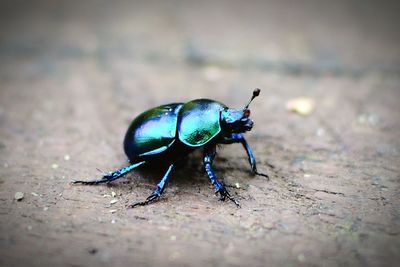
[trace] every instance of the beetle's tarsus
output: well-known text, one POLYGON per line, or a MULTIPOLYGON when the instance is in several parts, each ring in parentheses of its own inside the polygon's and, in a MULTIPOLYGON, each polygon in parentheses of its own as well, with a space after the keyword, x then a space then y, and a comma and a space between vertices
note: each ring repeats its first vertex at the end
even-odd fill
POLYGON ((87 181, 77 180, 72 181, 71 184, 75 184, 90 185, 95 185, 104 183, 108 183, 114 180, 112 175, 104 175, 103 178, 96 180, 87 181))
POLYGON ((134 163, 128 166, 113 172, 105 173, 102 171, 98 169, 99 171, 103 173, 103 177, 100 179, 87 181, 77 180, 70 182, 73 184, 91 185, 95 185, 105 183, 109 183, 122 177, 133 170, 142 165, 146 163, 146 161, 144 161, 140 162, 134 163))
POLYGON ((141 202, 137 202, 133 204, 128 205, 128 208, 134 208, 138 206, 144 206, 152 203, 156 201, 160 198, 160 195, 154 194, 153 194, 149 196, 146 200, 141 202))
POLYGON ((220 194, 220 201, 225 201, 226 199, 227 198, 233 202, 238 208, 240 207, 240 203, 232 197, 225 187, 222 187, 221 189, 216 192, 220 194))

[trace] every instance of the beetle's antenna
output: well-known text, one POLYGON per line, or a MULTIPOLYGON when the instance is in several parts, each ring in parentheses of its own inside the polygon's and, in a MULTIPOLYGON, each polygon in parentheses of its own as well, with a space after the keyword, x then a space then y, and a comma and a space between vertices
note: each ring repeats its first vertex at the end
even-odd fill
POLYGON ((252 97, 248 103, 245 107, 244 110, 248 108, 250 104, 253 100, 255 97, 259 96, 261 90, 259 88, 255 88, 257 89, 254 89, 252 97))

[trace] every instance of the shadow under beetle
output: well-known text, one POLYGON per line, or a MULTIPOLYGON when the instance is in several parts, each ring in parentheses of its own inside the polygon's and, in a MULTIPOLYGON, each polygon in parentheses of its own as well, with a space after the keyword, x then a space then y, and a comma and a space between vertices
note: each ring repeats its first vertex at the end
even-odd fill
POLYGON ((165 173, 151 195, 144 201, 132 204, 128 207, 144 206, 157 200, 165 189, 169 176, 176 165, 195 149, 203 147, 204 152, 203 161, 204 168, 215 190, 216 194, 220 193, 220 200, 224 201, 227 198, 239 206, 238 202, 232 197, 224 185, 219 182, 212 168, 212 164, 215 157, 217 144, 224 144, 241 143, 246 151, 253 174, 268 177, 268 175, 257 172, 256 161, 251 149, 242 133, 252 130, 253 122, 250 118, 250 112, 248 108, 253 99, 260 94, 260 89, 253 90, 253 95, 244 109, 232 109, 217 101, 206 99, 199 99, 184 103, 174 103, 160 106, 144 112, 134 119, 127 131, 124 141, 124 150, 131 164, 119 170, 105 174, 101 179, 89 181, 72 181, 73 184, 93 185, 112 182, 144 164, 164 164, 167 168, 165 173))

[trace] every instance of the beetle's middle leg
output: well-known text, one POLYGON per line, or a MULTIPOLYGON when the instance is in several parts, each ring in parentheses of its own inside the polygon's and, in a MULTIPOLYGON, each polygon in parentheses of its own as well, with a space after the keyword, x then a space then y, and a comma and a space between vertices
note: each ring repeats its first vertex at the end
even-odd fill
POLYGON ((128 207, 133 208, 137 206, 142 206, 147 205, 159 199, 165 188, 170 174, 174 166, 174 164, 171 164, 168 168, 166 172, 160 181, 157 185, 152 194, 144 201, 135 203, 128 206, 128 207))
POLYGON ((210 179, 213 186, 214 186, 215 190, 216 193, 220 193, 220 200, 224 201, 227 198, 233 202, 239 207, 240 207, 240 205, 230 194, 227 190, 224 185, 223 185, 218 181, 216 176, 212 168, 212 164, 216 154, 216 149, 215 145, 211 147, 205 147, 204 149, 204 153, 203 162, 205 170, 210 179))
POLYGON ((255 158, 251 148, 244 137, 243 134, 234 133, 229 137, 224 139, 223 142, 224 144, 241 143, 247 154, 249 163, 251 167, 253 174, 260 176, 267 177, 265 178, 269 179, 269 176, 266 174, 258 172, 255 158))
POLYGON ((138 167, 146 163, 146 161, 142 161, 128 166, 113 172, 106 174, 100 179, 88 181, 84 181, 80 180, 72 181, 72 184, 94 185, 95 185, 103 183, 110 183, 110 182, 120 178, 138 167))

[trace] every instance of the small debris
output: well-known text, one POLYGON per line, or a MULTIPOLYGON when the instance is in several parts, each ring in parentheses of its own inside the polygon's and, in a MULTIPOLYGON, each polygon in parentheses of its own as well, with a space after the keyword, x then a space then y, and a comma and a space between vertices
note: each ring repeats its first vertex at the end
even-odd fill
POLYGON ((67 153, 64 157, 65 162, 66 161, 69 161, 70 159, 70 157, 67 153))
POLYGON ((118 210, 113 209, 113 210, 108 211, 111 213, 114 213, 118 210))
POLYGON ((238 189, 240 189, 240 185, 237 181, 235 184, 235 187, 238 189))
POLYGON ((24 193, 22 192, 16 192, 14 198, 15 200, 20 201, 24 198, 24 193))
POLYGON ((51 167, 55 170, 58 169, 59 165, 55 163, 53 163, 51 167))
POLYGON ((118 200, 116 199, 112 199, 110 202, 111 206, 112 205, 118 202, 118 200))
POLYGON ((32 195, 36 197, 38 197, 40 195, 34 192, 31 192, 31 196, 32 195))
POLYGON ((117 194, 113 191, 112 190, 111 195, 113 198, 116 197, 117 194))
POLYGON ((44 206, 43 211, 46 211, 50 208, 46 207, 45 207, 44 206))
POLYGON ((299 262, 304 262, 305 261, 305 257, 304 254, 300 253, 301 254, 298 254, 297 258, 299 262))
POLYGON ((114 218, 112 221, 111 219, 111 224, 115 224, 116 222, 116 220, 114 218))
POLYGON ((93 255, 94 254, 95 254, 99 251, 95 248, 90 248, 89 250, 88 248, 88 253, 93 255))
POLYGON ((319 137, 321 137, 325 135, 325 130, 321 128, 318 128, 316 132, 316 135, 319 137))
POLYGON ((176 241, 176 236, 175 235, 171 235, 170 238, 171 241, 176 241))
POLYGON ((286 104, 286 108, 288 111, 297 113, 304 116, 308 116, 309 115, 314 111, 315 107, 315 101, 312 99, 308 97, 297 97, 299 98, 294 98, 289 100, 286 104))
POLYGON ((361 125, 377 126, 379 123, 380 119, 378 115, 377 114, 369 113, 362 113, 364 114, 360 114, 357 118, 357 123, 361 125))

